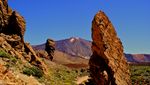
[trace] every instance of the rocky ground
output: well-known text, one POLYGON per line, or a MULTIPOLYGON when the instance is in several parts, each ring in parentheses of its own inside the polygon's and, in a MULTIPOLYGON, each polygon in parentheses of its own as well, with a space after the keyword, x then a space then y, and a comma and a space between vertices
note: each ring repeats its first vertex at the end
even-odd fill
MULTIPOLYGON (((26 28, 26 23, 24 18, 17 12, 12 10, 8 5, 7 0, 0 0, 0 85, 102 85, 106 84, 119 85, 131 85, 128 65, 124 56, 123 49, 121 42, 117 36, 115 31, 111 23, 108 18, 103 12, 99 12, 95 17, 93 21, 92 28, 92 34, 93 41, 92 46, 92 55, 89 63, 87 56, 91 55, 91 53, 86 52, 86 50, 81 48, 83 46, 89 45, 86 49, 91 49, 89 43, 91 42, 85 42, 83 39, 81 44, 78 38, 71 38, 68 40, 68 44, 77 42, 73 47, 77 47, 80 49, 72 49, 74 50, 69 49, 70 55, 64 53, 59 50, 55 50, 55 41, 51 39, 47 39, 46 43, 43 50, 37 50, 33 49, 31 45, 24 40, 24 36, 26 28), (85 53, 84 57, 77 53, 82 51, 83 55, 85 53), (78 57, 75 57, 74 52, 76 53, 78 57)), ((149 77, 150 77, 149 73, 150 71, 149 66, 141 67, 136 66, 136 67, 132 66, 130 70, 132 75, 131 77, 133 84, 138 85, 148 85, 150 82, 149 77)), ((57 42, 63 45, 65 43, 57 42)))

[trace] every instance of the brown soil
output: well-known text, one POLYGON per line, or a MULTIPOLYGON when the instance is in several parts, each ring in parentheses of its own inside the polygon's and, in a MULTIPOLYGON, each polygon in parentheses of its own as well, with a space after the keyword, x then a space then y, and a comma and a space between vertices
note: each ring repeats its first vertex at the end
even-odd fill
POLYGON ((70 68, 87 68, 89 66, 86 64, 63 64, 66 66, 70 68))

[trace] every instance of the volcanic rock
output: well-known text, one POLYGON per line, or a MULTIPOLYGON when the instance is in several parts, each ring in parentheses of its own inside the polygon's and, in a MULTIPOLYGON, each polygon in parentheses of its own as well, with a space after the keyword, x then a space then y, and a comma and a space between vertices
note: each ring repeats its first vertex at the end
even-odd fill
POLYGON ((25 29, 25 21, 23 17, 19 15, 16 11, 14 11, 10 8, 8 7, 7 0, 0 0, 0 49, 1 49, 15 57, 25 61, 27 61, 33 65, 34 65, 40 68, 46 73, 47 69, 46 65, 42 62, 36 54, 35 52, 29 44, 25 43, 23 37, 24 37, 25 29))
POLYGON ((9 21, 8 28, 5 30, 7 30, 6 33, 11 34, 16 34, 20 36, 23 41, 23 39, 25 31, 25 27, 26 27, 24 18, 21 16, 15 11, 13 11, 11 16, 9 17, 9 21))
POLYGON ((122 43, 121 42, 119 38, 118 38, 115 30, 112 24, 109 20, 107 16, 106 16, 104 12, 100 11, 95 16, 92 22, 92 40, 93 38, 92 46, 92 50, 93 54, 90 59, 89 63, 90 67, 90 70, 91 76, 96 85, 131 85, 130 76, 130 75, 127 62, 124 56, 122 43))
POLYGON ((0 31, 4 30, 8 25, 8 20, 12 13, 12 9, 9 8, 7 2, 7 0, 0 0, 0 31))
POLYGON ((55 42, 51 39, 47 39, 45 46, 45 50, 48 54, 50 60, 52 61, 54 55, 55 47, 55 42))
POLYGON ((25 21, 23 17, 19 15, 16 11, 14 11, 10 8, 8 7, 7 0, 0 0, 0 32, 4 33, 5 34, 10 34, 8 35, 16 34, 21 37, 22 41, 23 39, 23 38, 25 30, 25 21))

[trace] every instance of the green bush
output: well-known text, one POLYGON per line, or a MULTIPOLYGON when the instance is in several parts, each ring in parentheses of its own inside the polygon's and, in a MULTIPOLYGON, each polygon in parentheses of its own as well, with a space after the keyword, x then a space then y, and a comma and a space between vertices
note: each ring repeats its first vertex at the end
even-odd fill
POLYGON ((18 62, 17 61, 17 58, 13 57, 9 59, 14 63, 18 62))
POLYGON ((9 58, 10 58, 11 55, 6 52, 2 50, 0 50, 0 57, 9 58))
POLYGON ((30 76, 31 75, 35 76, 39 78, 43 76, 43 74, 44 74, 42 70, 37 67, 33 66, 34 67, 26 67, 23 69, 23 73, 30 76))
POLYGON ((18 60, 16 57, 17 56, 13 56, 3 50, 0 50, 0 57, 9 59, 9 61, 15 64, 18 60))

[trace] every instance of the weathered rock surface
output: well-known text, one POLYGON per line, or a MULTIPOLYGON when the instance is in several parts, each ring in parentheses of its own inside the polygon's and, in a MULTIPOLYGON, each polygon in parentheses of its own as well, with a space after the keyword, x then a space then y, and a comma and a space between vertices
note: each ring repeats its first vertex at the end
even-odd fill
POLYGON ((25 21, 23 17, 19 15, 16 11, 14 11, 10 8, 9 7, 7 3, 7 0, 0 0, 0 32, 4 33, 5 34, 10 34, 8 35, 16 34, 21 37, 22 41, 23 39, 23 38, 25 30, 25 21))
POLYGON ((109 20, 107 16, 106 16, 104 12, 100 11, 95 16, 92 22, 92 40, 93 38, 92 47, 93 54, 91 57, 89 62, 90 68, 91 76, 96 85, 131 85, 130 79, 130 75, 127 62, 124 56, 122 43, 121 42, 120 40, 117 36, 116 32, 112 24, 109 20))
POLYGON ((46 74, 47 67, 46 66, 39 58, 36 54, 35 52, 30 45, 24 42, 24 38, 22 37, 24 37, 25 29, 25 21, 23 17, 19 15, 16 11, 14 11, 10 8, 8 7, 7 0, 0 0, 0 49, 2 49, 13 56, 15 56, 20 59, 23 60, 30 62, 31 64, 37 66, 42 69, 43 69, 46 74))
MULTIPOLYGON (((37 79, 32 76, 29 77, 29 76, 21 74, 22 73, 17 73, 17 74, 4 66, 0 64, 0 85, 43 85, 41 84, 36 80, 37 79)), ((2 63, 1 61, 0 63, 2 63)))
POLYGON ((2 31, 8 26, 8 22, 9 18, 12 14, 12 9, 9 8, 7 2, 7 0, 0 0, 0 31, 2 31))
POLYGON ((37 45, 33 46, 33 48, 36 52, 37 55, 43 58, 48 59, 52 61, 54 57, 55 47, 55 41, 51 39, 47 39, 46 41, 47 42, 41 45, 37 45))
POLYGON ((52 60, 54 55, 55 47, 55 41, 54 41, 51 39, 47 39, 45 46, 45 50, 48 54, 50 60, 52 60))
POLYGON ((11 17, 10 15, 9 19, 8 23, 9 21, 8 26, 6 30, 6 33, 9 34, 16 34, 21 37, 22 41, 24 36, 25 31, 25 27, 26 27, 24 18, 21 16, 15 11, 13 11, 11 17))
POLYGON ((32 47, 29 43, 25 43, 24 48, 25 46, 25 51, 30 59, 28 61, 32 64, 39 67, 45 72, 47 72, 47 67, 44 62, 42 62, 38 56, 36 54, 32 47))

